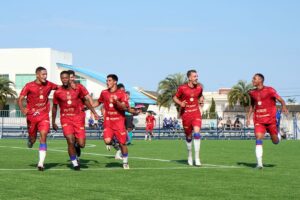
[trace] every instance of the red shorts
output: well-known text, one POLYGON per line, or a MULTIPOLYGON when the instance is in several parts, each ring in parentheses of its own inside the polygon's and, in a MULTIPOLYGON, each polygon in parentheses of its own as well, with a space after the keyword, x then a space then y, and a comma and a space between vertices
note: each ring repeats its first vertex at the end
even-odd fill
POLYGON ((202 124, 202 119, 199 117, 182 117, 182 121, 184 130, 186 135, 187 136, 191 135, 193 132, 193 128, 196 126, 200 128, 201 128, 202 124))
POLYGON ((146 128, 147 133, 148 131, 152 132, 154 128, 154 125, 152 124, 148 124, 147 123, 146 128))
POLYGON ((113 120, 107 120, 106 118, 103 134, 103 138, 106 139, 113 139, 114 135, 116 137, 120 144, 126 144, 127 140, 127 132, 125 126, 125 119, 113 120))
POLYGON ((265 134, 267 132, 271 135, 276 135, 278 134, 278 130, 276 124, 276 123, 269 124, 265 124, 255 123, 255 131, 254 129, 255 134, 260 133, 265 134))
POLYGON ((30 137, 36 137, 37 135, 37 131, 42 132, 44 132, 49 133, 50 127, 50 122, 48 113, 46 114, 37 116, 29 115, 27 117, 27 123, 28 133, 30 137))
POLYGON ((82 138, 82 139, 86 137, 85 131, 85 127, 83 122, 82 121, 82 117, 80 114, 79 116, 71 117, 61 117, 61 123, 63 131, 64 136, 71 135, 71 134, 75 136, 75 138, 82 138))

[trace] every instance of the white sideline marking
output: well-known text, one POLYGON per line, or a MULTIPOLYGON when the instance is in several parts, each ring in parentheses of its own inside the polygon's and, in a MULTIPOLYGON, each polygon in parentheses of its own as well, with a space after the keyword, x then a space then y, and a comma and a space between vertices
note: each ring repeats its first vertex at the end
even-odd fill
MULTIPOLYGON (((200 168, 241 168, 243 167, 233 166, 221 165, 211 164, 202 164, 202 165, 200 168)), ((130 159, 146 160, 164 162, 177 162, 173 160, 159 159, 152 158, 138 157, 130 157, 130 159)), ((190 166, 188 167, 177 167, 159 168, 133 168, 136 169, 177 169, 196 169, 200 167, 197 167, 190 166)), ((33 148, 16 147, 6 146, 0 146, 0 148, 8 148, 26 150, 37 150, 39 149, 33 148)), ((92 155, 106 157, 114 157, 114 155, 107 154, 91 153, 87 153, 83 152, 82 154, 88 155, 92 155)), ((56 149, 47 149, 47 151, 60 152, 67 153, 68 151, 56 149)), ((0 169, 0 171, 3 170, 2 171, 6 169, 4 169, 0 169)), ((30 169, 23 169, 26 170, 32 170, 30 169)), ((113 169, 115 168, 111 168, 109 169, 113 169)), ((116 168, 114 169, 118 169, 120 168, 116 168)), ((55 170, 59 170, 61 169, 57 169, 55 170)), ((7 170, 11 170, 9 169, 7 169, 7 170)), ((91 170, 93 169, 88 169, 91 170)), ((96 168, 95 170, 97 170, 96 168)), ((108 170, 107 168, 106 170, 108 170)))

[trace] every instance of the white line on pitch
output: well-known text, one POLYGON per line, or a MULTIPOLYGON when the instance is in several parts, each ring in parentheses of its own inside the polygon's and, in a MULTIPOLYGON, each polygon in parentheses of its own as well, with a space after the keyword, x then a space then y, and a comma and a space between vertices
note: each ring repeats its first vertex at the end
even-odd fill
MULTIPOLYGON (((151 158, 139 157, 130 157, 130 159, 147 160, 151 161, 168 162, 177 162, 173 160, 159 159, 151 158)), ((203 167, 207 166, 207 168, 240 168, 242 167, 232 166, 223 165, 209 164, 202 164, 203 167)), ((92 155, 106 157, 114 157, 114 155, 107 154, 91 153, 87 153, 83 152, 82 154, 88 155, 92 155)), ((1 148, 9 148, 25 150, 39 150, 35 148, 28 149, 30 148, 19 147, 1 146, 0 147, 1 148)), ((48 149, 48 151, 57 152, 67 153, 68 152, 64 150, 54 149, 48 149)))

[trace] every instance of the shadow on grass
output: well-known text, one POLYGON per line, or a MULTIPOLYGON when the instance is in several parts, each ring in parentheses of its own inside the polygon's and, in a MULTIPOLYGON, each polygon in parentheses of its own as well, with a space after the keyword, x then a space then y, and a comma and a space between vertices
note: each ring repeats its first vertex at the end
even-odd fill
MULTIPOLYGON (((255 163, 251 163, 241 162, 237 162, 237 165, 243 166, 251 168, 256 168, 257 164, 255 163)), ((276 166, 277 165, 271 164, 264 164, 263 166, 266 168, 272 168, 276 166)))
MULTIPOLYGON (((58 166, 62 166, 66 164, 58 163, 45 163, 44 166, 45 170, 57 167, 58 166)), ((31 167, 37 167, 37 164, 30 164, 31 167)))
POLYGON ((116 167, 114 168, 119 167, 123 167, 123 165, 121 163, 117 162, 110 162, 112 163, 108 163, 104 166, 106 167, 109 168, 113 168, 116 167))
POLYGON ((175 163, 187 165, 187 160, 172 160, 172 162, 177 162, 175 163))

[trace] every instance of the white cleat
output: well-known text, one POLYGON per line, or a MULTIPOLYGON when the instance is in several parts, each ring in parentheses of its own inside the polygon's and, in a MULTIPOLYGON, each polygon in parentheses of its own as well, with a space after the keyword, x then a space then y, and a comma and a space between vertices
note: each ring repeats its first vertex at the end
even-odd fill
POLYGON ((115 159, 118 160, 122 160, 123 159, 122 156, 121 150, 118 150, 115 155, 115 159))
POLYGON ((193 166, 193 159, 189 157, 188 160, 188 165, 193 166))
POLYGON ((129 164, 127 163, 123 163, 123 169, 127 170, 130 169, 129 164))
POLYGON ((196 159, 195 161, 195 165, 199 167, 202 165, 200 161, 200 159, 196 159))

